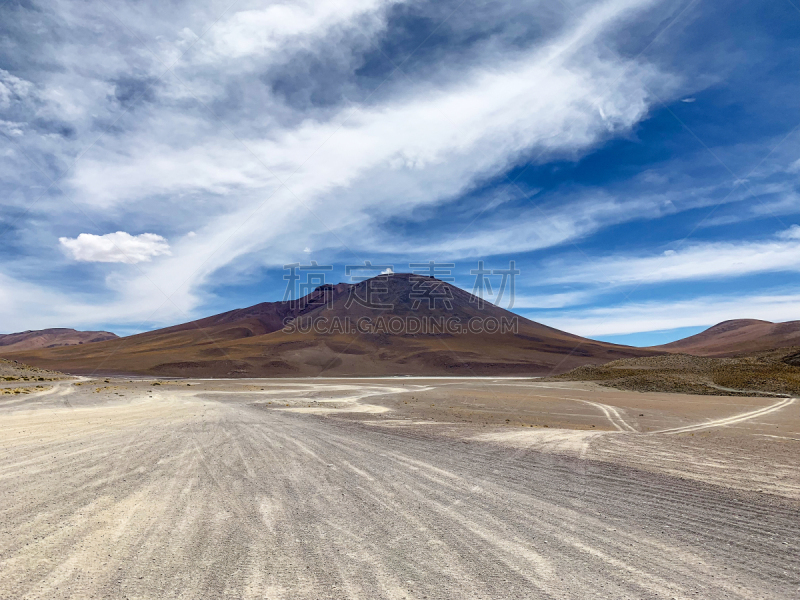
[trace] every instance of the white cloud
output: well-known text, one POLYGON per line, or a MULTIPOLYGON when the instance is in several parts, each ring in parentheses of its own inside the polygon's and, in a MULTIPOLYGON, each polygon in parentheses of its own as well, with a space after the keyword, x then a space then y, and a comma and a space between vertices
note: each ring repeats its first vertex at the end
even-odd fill
POLYGON ((313 1, 306 0, 293 3, 274 3, 264 8, 239 11, 224 19, 211 30, 208 43, 215 54, 231 58, 241 58, 248 55, 269 53, 278 50, 281 46, 299 38, 319 37, 326 31, 374 12, 398 2, 398 0, 333 0, 313 1))
MULTIPOLYGON (((9 135, 17 137, 22 136, 24 132, 23 129, 25 125, 24 123, 15 122, 11 121, 7 121, 0 119, 0 128, 6 131, 9 135)), ((2 99, 0 96, 0 100, 2 99)))
MULTIPOLYGON (((513 309, 555 309, 584 304, 590 301, 594 298, 594 294, 587 291, 577 291, 573 292, 561 292, 549 294, 529 295, 525 294, 515 293, 513 305, 513 309)), ((505 308, 510 298, 507 289, 502 300, 501 298, 500 306, 505 308)), ((493 299, 487 296, 486 299, 492 301, 493 299)))
POLYGON ((332 191, 362 205, 368 202, 387 212, 399 204, 429 203, 460 192, 476 180, 514 164, 524 152, 541 146, 549 155, 581 153, 610 136, 628 129, 646 115, 650 103, 648 86, 670 86, 672 78, 647 65, 580 55, 585 45, 568 46, 575 34, 569 34, 546 47, 502 64, 479 65, 459 78, 459 83, 443 89, 409 85, 405 96, 373 107, 347 107, 324 122, 309 120, 292 129, 277 128, 264 138, 242 138, 242 142, 220 132, 221 139, 210 141, 191 140, 186 149, 152 142, 150 130, 142 140, 129 140, 116 152, 100 151, 79 161, 72 183, 85 202, 106 206, 159 193, 177 194, 203 190, 222 196, 244 190, 275 190, 281 181, 287 183, 296 197, 311 204, 332 191), (399 199, 396 190, 383 183, 369 200, 360 193, 379 172, 382 181, 405 186, 414 195, 399 199))
POLYGON ((780 232, 779 237, 783 239, 792 240, 800 240, 800 225, 795 224, 786 230, 782 232, 780 232))
MULTIPOLYGON (((355 251, 424 251, 446 256, 519 252, 556 245, 652 210, 652 199, 619 201, 606 194, 524 215, 513 223, 492 219, 458 238, 429 236, 423 247, 376 236, 375 222, 404 217, 417 208, 448 202, 532 156, 574 159, 614 136, 627 135, 647 114, 652 101, 648 90, 673 99, 677 79, 642 59, 630 60, 614 54, 599 39, 615 33, 635 11, 657 4, 652 0, 611 0, 586 3, 575 14, 565 11, 547 35, 525 50, 491 39, 457 60, 444 60, 423 76, 398 77, 362 102, 301 109, 277 95, 268 80, 269 69, 290 63, 296 55, 314 54, 325 40, 366 26, 368 36, 384 27, 388 0, 337 0, 317 3, 303 0, 234 13, 221 19, 174 68, 186 87, 167 75, 154 88, 155 102, 140 103, 78 161, 63 187, 87 210, 133 217, 138 231, 151 230, 154 215, 163 215, 171 242, 120 233, 60 240, 64 250, 76 260, 125 263, 154 261, 141 267, 143 275, 128 279, 126 268, 107 276, 105 289, 116 298, 102 309, 115 307, 123 320, 155 288, 173 295, 177 307, 168 306, 160 317, 170 323, 201 304, 212 274, 220 270, 243 272, 266 259, 279 266, 299 238, 317 248, 329 248, 342 238, 355 251), (196 104, 195 94, 220 114, 218 119, 196 104), (260 106, 254 111, 246 102, 254 90, 260 106)), ((123 55, 106 56, 72 45, 78 66, 42 90, 91 123, 110 124, 120 113, 114 99, 114 75, 131 70, 123 55), (85 62, 103 74, 91 83, 78 49, 89 53, 85 62)), ((164 50, 181 29, 191 44, 214 8, 197 5, 198 19, 153 24, 153 44, 160 56, 177 57, 176 48, 164 50)), ((531 299, 532 306, 557 307, 579 301, 576 296, 531 299)), ((160 76, 164 66, 155 60, 148 76, 160 76)), ((148 67, 137 44, 137 69, 148 67)), ((86 22, 95 16, 90 8, 70 9, 84 11, 86 22)))
POLYGON ((779 322, 797 320, 800 303, 800 294, 783 294, 729 297, 727 296, 711 296, 682 301, 630 303, 614 306, 581 310, 579 314, 539 314, 524 312, 525 316, 541 322, 549 326, 587 337, 647 332, 695 326, 710 326, 726 320, 739 319, 757 319, 779 322))
POLYGON ((793 228, 779 234, 780 240, 732 243, 698 243, 677 251, 669 250, 661 254, 648 256, 617 255, 582 261, 579 265, 555 264, 550 267, 551 276, 544 278, 550 283, 568 283, 624 285, 638 283, 658 283, 687 280, 738 277, 759 272, 800 271, 800 228, 793 228))
MULTIPOLYGON (((99 302, 97 294, 89 290, 84 293, 66 292, 52 287, 48 282, 38 283, 22 280, 0 271, 0 322, 2 326, 1 334, 26 330, 65 326, 88 329, 96 328, 102 324, 103 328, 109 323, 127 326, 137 332, 160 323, 190 320, 190 315, 183 312, 170 302, 165 294, 151 283, 146 282, 138 291, 132 290, 123 296, 105 292, 99 302)), ((112 331, 118 332, 113 326, 112 331)))
POLYGON ((0 68, 0 108, 6 108, 14 101, 22 100, 29 96, 34 90, 33 84, 18 77, 0 68))
MULTIPOLYGON (((405 214, 417 207, 445 202, 524 159, 536 148, 546 156, 578 156, 612 136, 625 132, 646 116, 651 102, 648 89, 668 90, 675 82, 672 77, 643 62, 631 62, 597 48, 597 38, 619 24, 633 10, 651 4, 645 0, 602 2, 564 30, 563 34, 523 54, 492 52, 442 83, 409 83, 401 92, 370 104, 349 106, 320 119, 309 119, 291 127, 274 127, 266 133, 242 138, 247 148, 225 131, 181 117, 182 131, 167 144, 153 141, 175 123, 163 116, 140 130, 117 147, 96 148, 78 163, 71 181, 75 197, 90 205, 112 208, 156 200, 159 211, 167 201, 179 206, 201 192, 208 208, 204 223, 193 225, 198 237, 174 242, 171 257, 147 267, 146 278, 172 294, 183 310, 192 310, 201 297, 200 291, 212 273, 240 261, 257 260, 266 254, 279 262, 282 248, 290 247, 300 235, 325 237, 332 230, 350 246, 375 234, 375 220, 405 214), (193 139, 191 131, 206 137, 193 139)), ((531 229, 530 222, 480 232, 448 245, 446 240, 432 243, 430 248, 472 254, 478 247, 496 253, 546 247, 596 229, 599 223, 625 219, 625 207, 603 198, 581 215, 567 209, 531 229)), ((145 284, 137 279, 119 284, 119 292, 133 294, 145 284)), ((387 240, 379 239, 370 251, 386 250, 387 240)))
POLYGON ((153 257, 170 254, 170 248, 166 239, 158 235, 150 233, 145 233, 135 236, 122 231, 101 236, 83 233, 76 238, 59 238, 60 243, 65 251, 75 260, 85 262, 124 263, 131 264, 150 261, 153 257))
POLYGON ((664 208, 650 199, 617 200, 601 193, 589 191, 582 200, 564 198, 553 206, 530 210, 519 214, 511 221, 504 220, 475 223, 459 233, 415 240, 402 239, 368 230, 358 241, 361 251, 378 248, 383 252, 407 255, 424 255, 448 258, 478 257, 512 253, 522 253, 555 246, 573 241, 613 224, 630 220, 633 216, 642 217, 661 216, 664 208))

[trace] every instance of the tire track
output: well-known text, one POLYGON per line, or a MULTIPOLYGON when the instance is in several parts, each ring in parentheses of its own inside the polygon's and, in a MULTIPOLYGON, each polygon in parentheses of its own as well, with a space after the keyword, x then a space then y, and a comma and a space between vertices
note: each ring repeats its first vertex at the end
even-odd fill
MULTIPOLYGON (((245 393, 238 402, 163 398, 142 405, 114 404, 92 409, 103 417, 91 422, 85 412, 59 410, 68 417, 54 430, 41 410, 0 427, 0 434, 8 436, 0 461, 5 478, 0 492, 0 599, 132 598, 265 598, 295 600, 466 598, 590 598, 601 600, 716 598, 759 600, 792 598, 800 581, 796 542, 800 537, 800 507, 773 499, 741 497, 727 489, 600 462, 448 437, 426 427, 380 428, 358 421, 307 416, 247 404, 253 398, 245 393)), ((624 414, 599 405, 607 408, 609 421, 624 429, 624 414)), ((615 433, 607 437, 644 440, 657 438, 615 433)))
POLYGON ((666 429, 654 432, 656 434, 673 434, 694 432, 709 428, 722 427, 739 423, 772 413, 780 410, 795 403, 797 398, 786 398, 770 406, 753 411, 743 413, 729 417, 713 420, 703 423, 681 427, 666 429))
POLYGON ((593 406, 601 411, 616 429, 619 431, 638 432, 633 426, 627 423, 617 408, 609 405, 581 399, 571 398, 561 398, 563 399, 582 403, 593 406))

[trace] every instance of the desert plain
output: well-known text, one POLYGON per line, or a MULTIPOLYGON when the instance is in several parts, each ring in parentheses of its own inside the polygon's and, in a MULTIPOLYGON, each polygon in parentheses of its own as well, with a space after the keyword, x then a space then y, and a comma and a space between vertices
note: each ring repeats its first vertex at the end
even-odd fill
POLYGON ((426 599, 442 598, 775 599, 800 597, 800 402, 791 397, 702 396, 624 391, 584 382, 522 378, 202 379, 88 378, 35 372, 23 381, 5 382, 0 407, 0 599, 113 598, 252 598, 267 599, 360 598, 426 599))

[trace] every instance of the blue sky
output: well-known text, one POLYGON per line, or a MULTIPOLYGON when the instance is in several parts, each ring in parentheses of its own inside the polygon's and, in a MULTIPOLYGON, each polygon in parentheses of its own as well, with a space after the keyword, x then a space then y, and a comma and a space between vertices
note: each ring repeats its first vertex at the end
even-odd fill
MULTIPOLYGON (((455 284, 472 291, 478 260, 492 270, 518 266, 514 311, 546 324, 590 337, 639 345, 668 342, 730 318, 800 319, 800 77, 800 2, 725 2, 632 0, 515 2, 342 0, 319 2, 8 2, 0 8, 0 332, 60 326, 134 333, 284 296, 283 266, 290 263, 332 265, 327 281, 347 281, 344 267, 368 261, 408 272, 411 262, 454 263, 455 284)), ((501 276, 489 278, 496 293, 501 276)))

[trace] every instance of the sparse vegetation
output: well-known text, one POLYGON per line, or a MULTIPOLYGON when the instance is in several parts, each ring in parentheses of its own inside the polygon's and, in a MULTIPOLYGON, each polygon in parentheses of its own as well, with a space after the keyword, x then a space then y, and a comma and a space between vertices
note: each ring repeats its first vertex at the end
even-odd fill
POLYGON ((52 386, 48 386, 38 385, 33 387, 15 388, 0 388, 0 395, 10 395, 29 394, 35 392, 45 391, 52 386))
POLYGON ((66 378, 63 374, 42 369, 14 361, 4 359, 0 359, 0 381, 13 382, 56 381, 66 378))
POLYGON ((611 362, 601 366, 584 366, 548 379, 555 381, 590 381, 618 389, 643 392, 664 392, 711 395, 751 396, 761 393, 781 395, 800 395, 800 366, 796 366, 799 348, 788 348, 727 358, 714 358, 700 357, 683 354, 674 354, 651 357, 626 359, 611 362))

